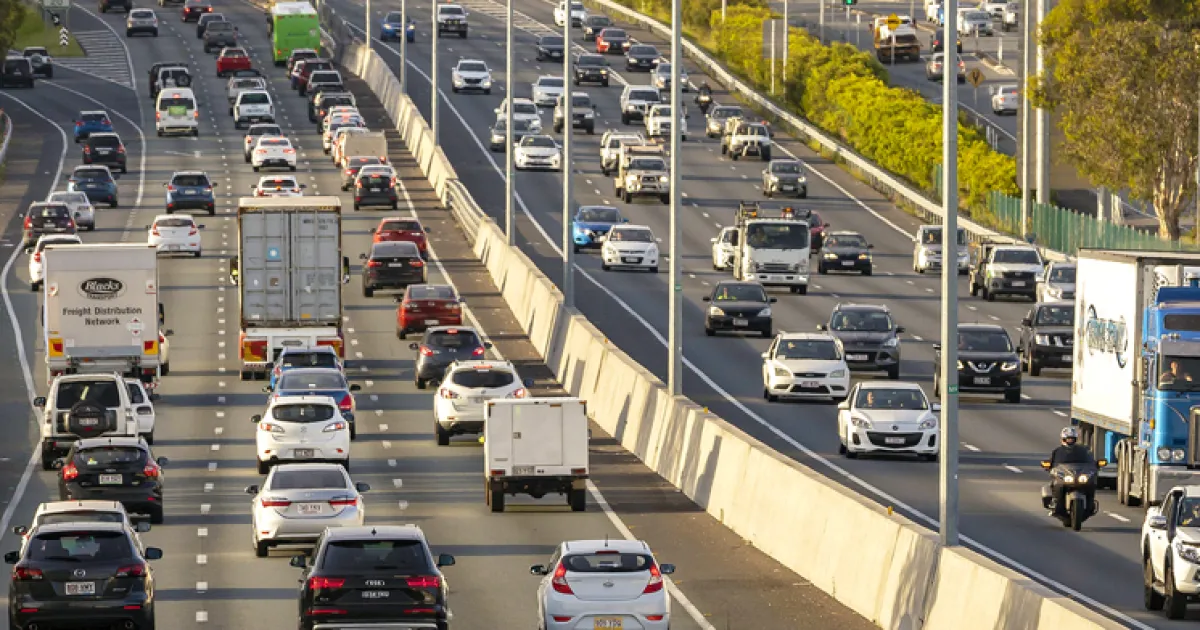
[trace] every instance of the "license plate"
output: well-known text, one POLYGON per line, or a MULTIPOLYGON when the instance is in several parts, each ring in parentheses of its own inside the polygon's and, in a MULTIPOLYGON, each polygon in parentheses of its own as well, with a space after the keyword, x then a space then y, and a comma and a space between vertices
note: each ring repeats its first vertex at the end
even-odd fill
POLYGON ((381 192, 381 188, 377 187, 373 187, 369 189, 372 192, 381 192))
POLYGON ((748 319, 742 319, 734 318, 732 323, 736 326, 742 326, 740 327, 748 326, 748 319))
POLYGON ((852 361, 864 361, 868 360, 868 355, 864 354, 847 354, 846 359, 852 361))
POLYGON ((314 449, 295 449, 293 452, 294 457, 303 459, 306 458, 312 458, 314 454, 314 449))
POLYGON ((123 481, 123 476, 119 474, 103 474, 99 476, 99 483, 103 485, 120 485, 123 481))
POLYGON ((991 377, 974 377, 974 383, 978 385, 991 385, 991 377))
POLYGON ((807 388, 816 388, 821 384, 817 381, 803 381, 801 384, 802 387, 807 388))
POLYGON ((96 426, 100 423, 98 418, 91 418, 85 417, 83 418, 78 418, 78 423, 82 426, 88 427, 92 426, 96 426))
POLYGON ((885 437, 885 444, 896 445, 902 445, 905 440, 901 437, 885 437))
POLYGON ((68 595, 95 595, 95 582, 69 582, 65 584, 65 593, 68 595))
POLYGON ((435 319, 428 319, 423 321, 426 326, 435 326, 439 324, 441 320, 435 319))
POLYGON ((840 263, 844 266, 852 266, 854 265, 854 261, 843 261, 840 263))
POLYGON ((794 190, 794 186, 785 184, 784 184, 779 187, 783 191, 792 191, 794 190))
POLYGON ((1023 281, 1014 281, 1011 283, 1013 287, 1021 287, 1025 286, 1026 283, 1023 281))
POLYGON ((182 245, 168 245, 168 250, 173 251, 178 251, 182 249, 182 245))
POLYGON ((400 268, 404 267, 404 263, 389 263, 389 267, 392 268, 400 268))
POLYGON ((1073 355, 1064 355, 1062 359, 1064 363, 1065 362, 1068 363, 1072 363, 1073 361, 1073 355))
POLYGON ((513 466, 513 475, 533 475, 535 472, 535 466, 513 466))
POLYGON ((300 503, 298 506, 298 512, 302 515, 307 515, 322 514, 322 504, 318 503, 300 503))
POLYGON ((361 593, 363 599, 370 599, 372 600, 385 599, 390 597, 390 591, 365 591, 361 593))
POLYGON ((111 149, 97 149, 98 154, 107 154, 111 153, 111 149))
POLYGON ((593 630, 623 630, 623 620, 620 618, 604 617, 600 617, 593 620, 593 630))
POLYGON ((197 194, 197 191, 193 190, 184 190, 183 189, 182 194, 187 195, 193 195, 197 194))
POLYGON ((633 264, 640 263, 641 259, 637 257, 622 257, 623 262, 633 264))

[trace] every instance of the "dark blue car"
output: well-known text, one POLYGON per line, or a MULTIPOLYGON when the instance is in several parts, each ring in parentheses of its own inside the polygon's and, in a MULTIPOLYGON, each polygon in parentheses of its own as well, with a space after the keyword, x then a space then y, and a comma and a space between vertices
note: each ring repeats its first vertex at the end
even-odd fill
POLYGON ((350 424, 351 440, 357 435, 354 415, 356 404, 352 392, 360 391, 361 385, 349 384, 344 373, 337 369, 323 368, 300 368, 286 371, 278 378, 274 387, 269 385, 263 388, 264 392, 271 393, 274 397, 295 396, 329 396, 337 402, 341 414, 350 424))
POLYGON ((573 243, 574 251, 578 252, 583 248, 597 248, 601 246, 604 238, 614 225, 627 223, 629 219, 623 218, 617 208, 608 206, 582 206, 578 210, 572 222, 573 243))
POLYGON ((106 111, 102 110, 92 110, 90 111, 80 111, 79 118, 75 121, 74 130, 74 141, 78 143, 88 138, 91 134, 105 132, 109 133, 114 132, 111 120, 106 111))
POLYGON ((72 173, 68 183, 68 192, 83 192, 93 204, 106 203, 114 209, 119 205, 117 184, 113 175, 107 167, 102 165, 86 165, 76 167, 72 173))
POLYGON ((284 347, 276 360, 270 375, 269 385, 273 388, 282 374, 293 369, 316 368, 336 369, 344 372, 344 364, 336 349, 331 346, 317 346, 308 348, 304 347, 284 347))
POLYGON ((196 210, 205 211, 210 216, 215 215, 215 198, 212 184, 207 174, 201 171, 184 171, 174 173, 170 181, 163 185, 166 189, 166 214, 172 214, 177 211, 186 210, 196 210))
MULTIPOLYGON (((402 12, 394 11, 388 13, 383 19, 381 23, 380 36, 381 41, 399 41, 399 33, 402 28, 402 12)), ((415 20, 410 17, 406 33, 407 42, 412 44, 415 40, 415 20)))

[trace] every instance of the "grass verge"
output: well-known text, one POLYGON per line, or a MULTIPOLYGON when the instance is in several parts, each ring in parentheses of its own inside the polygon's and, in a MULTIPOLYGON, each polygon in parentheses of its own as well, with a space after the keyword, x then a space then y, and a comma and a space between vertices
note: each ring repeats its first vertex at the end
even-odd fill
POLYGON ((43 19, 44 13, 39 9, 33 9, 27 7, 22 21, 16 32, 16 37, 12 46, 15 50, 19 51, 26 47, 33 46, 44 46, 52 57, 84 57, 85 53, 73 35, 69 35, 69 40, 67 46, 59 46, 60 38, 59 27, 55 26, 47 19, 43 19))

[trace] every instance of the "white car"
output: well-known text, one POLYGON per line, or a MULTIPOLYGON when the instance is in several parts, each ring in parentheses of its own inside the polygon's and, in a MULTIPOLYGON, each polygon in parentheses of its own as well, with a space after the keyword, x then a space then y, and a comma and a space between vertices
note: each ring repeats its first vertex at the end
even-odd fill
POLYGON ((838 404, 839 452, 849 458, 856 458, 861 453, 906 453, 915 454, 924 461, 936 461, 940 446, 940 433, 937 413, 941 405, 930 403, 918 384, 881 381, 865 381, 856 385, 847 400, 838 404))
POLYGON ((487 401, 498 399, 520 399, 528 396, 528 392, 513 365, 509 361, 475 360, 454 362, 446 369, 446 375, 434 398, 435 429, 437 444, 441 446, 448 445, 451 437, 457 434, 482 434, 485 417, 484 408, 487 401))
POLYGON ((125 379, 132 406, 133 405, 138 425, 138 434, 149 444, 154 444, 154 432, 156 417, 153 401, 156 397, 151 393, 139 379, 130 379, 125 379))
POLYGON ((240 129, 245 125, 256 123, 275 123, 275 109, 269 93, 264 90, 243 90, 238 94, 237 99, 230 109, 230 114, 235 118, 235 128, 240 129))
POLYGON ((564 93, 564 83, 563 78, 549 75, 541 75, 532 85, 532 100, 538 107, 554 107, 564 93))
POLYGON ((841 343, 838 339, 827 333, 781 333, 776 336, 767 352, 762 353, 763 363, 762 371, 764 398, 770 403, 782 398, 811 398, 844 400, 849 392, 850 374, 841 343))
POLYGON ((170 346, 169 337, 173 335, 173 331, 170 330, 160 329, 159 334, 160 358, 160 372, 161 376, 167 376, 170 371, 170 346))
POLYGON ((250 163, 254 148, 258 141, 262 137, 286 137, 279 125, 275 124, 256 124, 250 126, 243 139, 243 153, 245 162, 250 163))
POLYGON ((81 244, 82 240, 77 235, 59 234, 50 234, 40 236, 29 256, 28 267, 31 291, 37 291, 41 289, 44 278, 44 272, 43 251, 47 245, 81 244))
POLYGON ((959 35, 964 36, 974 35, 987 36, 993 35, 992 19, 992 15, 984 11, 979 10, 960 12, 958 27, 958 31, 959 35))
POLYGON ((329 118, 322 133, 322 138, 323 152, 328 155, 332 152, 334 137, 340 129, 347 128, 367 128, 364 120, 360 115, 354 114, 345 114, 335 118, 329 118))
MULTIPOLYGON (((569 10, 570 14, 571 26, 576 27, 581 26, 588 15, 583 3, 571 1, 569 10)), ((557 26, 562 27, 565 25, 568 10, 565 2, 561 2, 554 8, 554 21, 557 26)))
POLYGON ((74 191, 60 191, 49 193, 45 202, 65 204, 79 229, 89 231, 95 231, 95 210, 85 193, 74 191))
MULTIPOLYGON (((513 120, 529 120, 540 132, 542 124, 539 111, 536 104, 532 100, 524 98, 512 98, 513 108, 513 120)), ((497 120, 504 120, 507 116, 507 109, 509 100, 505 99, 498 108, 494 109, 497 120)))
POLYGON ((1200 486, 1175 486, 1166 493, 1161 505, 1148 508, 1141 533, 1141 545, 1143 564, 1145 607, 1149 610, 1165 610, 1168 619, 1182 619, 1186 616, 1188 600, 1200 596, 1200 520, 1200 486))
POLYGON ((188 215, 175 215, 166 214, 156 216, 153 224, 147 226, 147 243, 157 247, 159 254, 168 254, 191 253, 196 259, 200 257, 202 252, 201 237, 199 231, 205 226, 196 224, 194 218, 188 215))
POLYGON ((324 131, 331 122, 343 117, 349 116, 354 118, 363 119, 362 115, 356 106, 343 106, 332 107, 321 120, 318 126, 318 132, 324 133, 324 131))
POLYGON ((259 474, 266 474, 275 463, 319 461, 340 463, 349 470, 351 441, 349 423, 342 416, 335 400, 328 396, 285 396, 272 398, 264 414, 252 416, 251 421, 257 425, 256 440, 257 467, 259 474))
POLYGON ((303 190, 306 189, 306 184, 300 183, 293 175, 285 175, 281 176, 263 176, 258 183, 251 186, 254 197, 298 197, 303 196, 303 190))
POLYGON ((297 154, 290 140, 285 137, 262 137, 257 142, 251 156, 251 164, 255 172, 259 172, 263 168, 275 166, 288 168, 292 172, 296 171, 297 165, 297 154))
POLYGON ((729 269, 733 264, 735 248, 733 244, 733 239, 737 229, 734 227, 722 227, 717 237, 710 239, 712 244, 711 249, 712 265, 714 270, 722 270, 729 269))
POLYGON ((674 573, 675 567, 669 564, 659 564, 646 543, 638 540, 605 539, 562 542, 554 553, 551 565, 534 565, 530 570, 531 574, 542 577, 537 589, 538 609, 538 627, 547 630, 574 630, 580 628, 605 628, 651 630, 667 630, 670 623, 670 598, 666 592, 665 577, 674 573))
POLYGON ((22 552, 28 542, 28 534, 41 525, 47 525, 77 522, 104 522, 123 523, 133 532, 135 537, 141 539, 137 534, 151 531, 151 523, 145 519, 134 523, 122 504, 117 501, 89 500, 69 500, 40 503, 29 526, 17 525, 12 528, 12 533, 22 537, 22 552))
POLYGON ((638 225, 617 225, 611 229, 601 248, 602 270, 607 271, 615 267, 620 268, 645 269, 657 274, 659 253, 656 240, 650 227, 638 225))
POLYGON ((1003 18, 1006 7, 1010 0, 985 0, 978 5, 978 9, 987 13, 996 18, 1003 18))
POLYGON ((996 88, 991 97, 991 106, 994 113, 998 115, 1002 115, 1010 113, 1015 115, 1019 107, 1019 86, 1015 84, 1001 85, 996 88))
POLYGON ((344 466, 327 463, 290 463, 277 465, 269 471, 261 487, 253 485, 247 487, 244 492, 254 497, 251 504, 252 520, 252 540, 257 557, 268 557, 271 547, 282 544, 312 543, 328 528, 355 527, 363 525, 365 518, 365 507, 361 494, 370 491, 369 484, 353 482, 344 466))
POLYGON ((560 147, 553 137, 546 135, 526 135, 516 144, 514 156, 514 167, 520 170, 531 169, 539 169, 562 170, 562 156, 560 147))
POLYGON ((491 94, 492 82, 491 71, 483 61, 474 59, 461 59, 452 70, 452 88, 455 93, 472 90, 479 90, 486 94, 491 94))
POLYGON ((245 90, 252 90, 265 91, 267 88, 265 79, 256 77, 232 77, 228 80, 226 88, 227 99, 231 107, 236 103, 238 95, 245 90))
MULTIPOLYGON (((671 105, 652 105, 644 118, 647 132, 647 137, 652 138, 670 139, 672 118, 671 113, 672 109, 671 105)), ((686 114, 678 117, 681 141, 687 141, 687 127, 686 114)))

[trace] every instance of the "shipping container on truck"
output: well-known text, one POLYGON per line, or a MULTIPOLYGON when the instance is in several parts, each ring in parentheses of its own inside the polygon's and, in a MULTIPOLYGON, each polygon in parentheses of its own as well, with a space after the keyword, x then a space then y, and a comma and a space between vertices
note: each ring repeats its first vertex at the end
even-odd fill
POLYGON ((1071 406, 1071 421, 1080 427, 1080 442, 1091 447, 1096 457, 1111 462, 1100 474, 1100 484, 1116 488, 1118 499, 1124 505, 1157 504, 1171 486, 1200 484, 1200 413, 1200 380, 1200 254, 1176 252, 1081 250, 1078 255, 1071 406))
POLYGON ((152 386, 157 383, 160 365, 160 326, 164 317, 159 295, 157 247, 153 245, 132 243, 50 245, 42 252, 44 269, 42 320, 48 379, 63 374, 90 373, 119 373, 127 377, 139 379, 152 386))
POLYGON ((342 288, 349 280, 349 260, 341 252, 341 203, 336 196, 272 198, 245 197, 238 201, 238 253, 230 262, 230 278, 239 288, 240 331, 238 348, 241 364, 240 379, 265 378, 269 367, 285 347, 333 346, 344 357, 342 326, 342 288))
POLYGON ((506 495, 527 494, 538 500, 551 492, 563 495, 573 511, 584 511, 586 507, 586 484, 589 472, 589 435, 586 402, 577 398, 525 398, 487 401, 485 405, 484 442, 486 502, 493 512, 503 512, 506 495))

